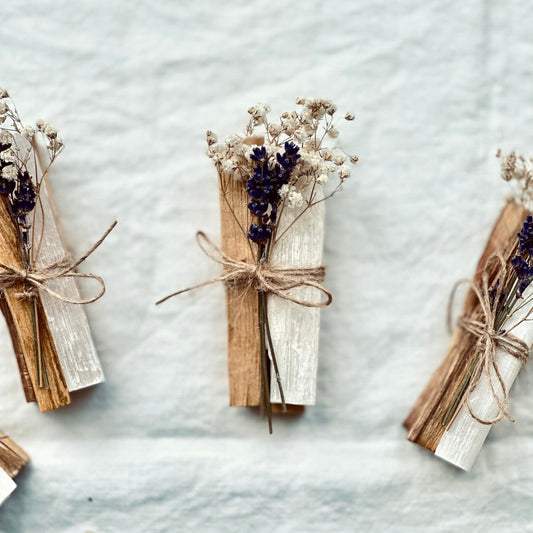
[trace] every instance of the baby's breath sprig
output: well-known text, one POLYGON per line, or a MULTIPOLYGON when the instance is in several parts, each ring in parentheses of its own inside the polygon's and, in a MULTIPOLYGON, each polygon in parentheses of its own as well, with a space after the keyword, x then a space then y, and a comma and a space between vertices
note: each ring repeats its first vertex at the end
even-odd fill
POLYGON ((511 183, 513 187, 513 193, 515 200, 531 210, 533 209, 533 158, 526 159, 523 155, 518 155, 513 151, 506 155, 502 155, 501 150, 498 150, 496 157, 501 158, 501 177, 506 181, 511 183))
MULTIPOLYGON (((330 100, 315 98, 297 98, 296 103, 300 109, 282 113, 279 120, 269 121, 270 106, 261 103, 247 109, 250 116, 244 135, 234 134, 221 143, 213 132, 207 131, 208 156, 213 160, 218 172, 222 192, 227 179, 241 181, 249 196, 248 208, 255 220, 248 228, 243 228, 228 204, 237 224, 243 231, 249 242, 256 246, 254 254, 259 265, 270 260, 272 250, 279 241, 286 236, 297 221, 310 209, 335 195, 352 173, 349 163, 354 164, 359 159, 332 145, 340 134, 333 121, 338 107, 330 100), (286 210, 297 210, 293 220, 279 232, 280 223, 286 210)), ((268 361, 272 362, 283 405, 284 399, 268 322, 267 303, 267 294, 259 291, 258 298, 261 357, 262 389, 262 404, 267 413, 271 430, 268 361)), ((343 118, 348 121, 354 120, 353 113, 347 113, 343 118)))
MULTIPOLYGON (((278 189, 279 201, 274 209, 281 214, 284 209, 303 208, 299 214, 298 219, 310 208, 332 196, 341 189, 344 182, 351 174, 351 169, 348 163, 355 164, 359 158, 347 154, 339 148, 328 145, 328 139, 337 139, 339 132, 332 122, 338 107, 329 100, 314 98, 299 98, 295 101, 302 108, 298 111, 284 112, 276 122, 269 121, 268 116, 271 108, 265 104, 258 104, 247 109, 250 116, 244 136, 234 134, 221 143, 213 132, 207 131, 208 155, 213 161, 219 173, 233 176, 237 180, 247 180, 252 176, 257 165, 257 149, 264 150, 264 156, 268 161, 266 166, 273 171, 279 162, 278 157, 284 157, 288 146, 298 151, 298 160, 291 173, 290 180, 278 189)), ((279 241, 291 228, 287 227, 282 234, 277 235, 273 232, 274 242, 279 241)), ((347 113, 343 119, 349 121, 355 120, 353 113, 347 113)))
MULTIPOLYGON (((0 89, 0 197, 3 197, 17 232, 24 268, 29 269, 35 264, 42 240, 42 235, 37 238, 33 229, 35 221, 36 207, 39 203, 40 188, 47 176, 49 168, 63 149, 63 143, 56 129, 41 119, 36 122, 35 127, 24 125, 13 101, 5 89, 0 89), (47 165, 40 169, 40 162, 36 149, 36 143, 40 140, 46 148, 49 158, 47 165)), ((38 333, 39 330, 35 299, 30 297, 35 356, 37 365, 37 379, 39 387, 48 388, 46 370, 40 349, 38 333)))

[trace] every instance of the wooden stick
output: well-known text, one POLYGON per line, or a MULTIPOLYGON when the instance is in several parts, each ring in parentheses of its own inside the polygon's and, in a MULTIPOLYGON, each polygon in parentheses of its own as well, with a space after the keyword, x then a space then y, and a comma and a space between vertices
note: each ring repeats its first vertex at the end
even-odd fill
MULTIPOLYGON (((260 402, 261 381, 260 372, 260 338, 257 318, 258 314, 258 300, 256 291, 226 287, 226 300, 228 327, 228 366, 230 406, 258 406, 260 402)), ((220 186, 221 228, 222 250, 230 256, 253 263, 257 260, 247 238, 247 231, 252 221, 252 217, 247 207, 248 199, 245 181, 238 181, 229 175, 220 175, 220 186)))
MULTIPOLYGON (((34 344, 31 315, 31 305, 27 299, 19 298, 23 287, 13 287, 3 292, 5 302, 1 307, 8 325, 14 348, 19 361, 21 353, 25 364, 18 363, 26 396, 31 398, 27 375, 30 379, 36 400, 42 413, 70 403, 70 396, 64 379, 52 336, 49 329, 39 295, 35 299, 40 326, 39 331, 42 353, 45 361, 49 384, 49 389, 38 388, 37 379, 37 367, 34 355, 34 344)), ((5 198, 1 198, 0 207, 0 262, 18 269, 23 269, 22 258, 15 228, 7 208, 5 198)))
POLYGON ((5 296, 1 291, 0 294, 0 309, 5 318, 9 330, 18 366, 24 393, 27 402, 36 402, 37 400, 29 372, 24 357, 23 348, 20 342, 20 338, 17 332, 11 311, 6 301, 5 296))
MULTIPOLYGON (((434 452, 438 449, 446 429, 442 423, 442 419, 450 406, 476 355, 475 350, 476 338, 465 330, 458 328, 455 332, 448 354, 427 385, 404 423, 405 427, 409 430, 408 439, 434 452)), ((529 212, 522 206, 511 201, 504 208, 495 226, 479 262, 474 281, 478 283, 487 259, 499 249, 508 261, 516 244, 516 236, 529 212)), ((464 442, 462 458, 444 457, 449 455, 450 446, 441 447, 438 455, 448 459, 463 468, 469 468, 477 454, 472 453, 473 447, 478 445, 485 426, 476 422, 477 427, 470 428, 478 435, 472 442, 464 442)), ((473 291, 469 290, 465 300, 463 313, 481 318, 481 312, 473 291)), ((505 365, 508 358, 516 359, 505 354, 499 354, 500 361, 505 365)), ((451 448, 458 451, 457 438, 451 448)), ((487 407, 490 402, 489 396, 485 396, 487 407)), ((461 425, 461 419, 452 423, 461 425)), ((504 374, 512 375, 505 370, 504 374)))
POLYGON ((16 478, 29 461, 30 459, 29 455, 13 441, 0 431, 0 466, 12 479, 16 478))
POLYGON ((13 480, 21 471, 30 460, 29 456, 14 442, 5 435, 0 432, 0 506, 12 492, 17 487, 13 480))

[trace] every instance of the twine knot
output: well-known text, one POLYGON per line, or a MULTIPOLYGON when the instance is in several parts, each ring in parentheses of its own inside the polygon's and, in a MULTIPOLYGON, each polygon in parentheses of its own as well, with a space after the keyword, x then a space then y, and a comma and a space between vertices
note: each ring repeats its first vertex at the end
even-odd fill
POLYGON ((23 291, 17 294, 17 298, 28 299, 35 298, 40 290, 61 301, 74 304, 89 304, 101 298, 105 292, 105 284, 102 278, 96 274, 75 272, 75 269, 82 263, 99 247, 116 225, 116 220, 97 242, 79 259, 75 261, 66 256, 51 264, 43 267, 33 267, 18 269, 0 262, 0 288, 1 292, 16 286, 23 285, 23 291), (65 277, 93 279, 99 283, 100 289, 96 295, 87 299, 75 299, 67 297, 53 290, 46 285, 46 281, 58 279, 65 277))
POLYGON ((272 266, 268 261, 260 261, 253 264, 245 261, 232 258, 211 241, 205 233, 199 231, 196 235, 197 243, 205 255, 223 266, 223 273, 218 277, 173 293, 158 301, 156 305, 160 304, 172 297, 213 283, 222 282, 227 286, 234 288, 241 287, 246 290, 254 290, 258 292, 275 294, 281 298, 306 307, 320 308, 328 306, 332 302, 333 296, 321 284, 325 276, 325 266, 309 267, 279 268, 272 266), (291 295, 289 291, 297 287, 312 287, 326 296, 326 301, 311 301, 291 295))
MULTIPOLYGON (((529 349, 525 342, 512 334, 510 330, 500 330, 496 326, 498 307, 505 286, 504 281, 507 277, 508 271, 508 265, 500 254, 495 254, 488 259, 482 272, 480 286, 471 280, 461 280, 453 288, 448 309, 448 325, 451 325, 451 304, 459 284, 468 283, 480 304, 482 319, 478 320, 466 315, 461 316, 457 321, 457 325, 477 338, 476 349, 479 355, 471 375, 464 399, 470 414, 476 421, 486 425, 493 425, 505 418, 515 421, 509 412, 509 391, 503 379, 497 360, 497 350, 501 349, 525 364, 529 356, 529 349), (490 390, 498 408, 498 414, 492 418, 482 418, 475 413, 471 404, 471 395, 484 373, 486 373, 490 390), (490 275, 490 268, 493 262, 497 262, 497 268, 493 279, 502 281, 495 288, 494 294, 491 294, 489 281, 490 275), (501 396, 496 390, 497 385, 501 392, 501 396)), ((523 322, 525 318, 518 322, 523 322)))

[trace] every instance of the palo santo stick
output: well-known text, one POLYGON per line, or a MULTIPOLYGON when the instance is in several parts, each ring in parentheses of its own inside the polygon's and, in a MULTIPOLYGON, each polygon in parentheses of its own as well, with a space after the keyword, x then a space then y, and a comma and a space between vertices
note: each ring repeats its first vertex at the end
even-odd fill
POLYGON ((7 436, 0 432, 0 466, 10 477, 14 479, 28 463, 30 459, 26 452, 7 436))
MULTIPOLYGON (((320 308, 316 308, 299 305, 272 294, 268 296, 268 317, 285 399, 288 404, 301 405, 315 405, 316 391, 320 318, 320 308)), ((303 209, 293 209, 285 208, 281 217, 278 235, 282 235, 284 230, 291 225, 289 230, 273 247, 271 262, 274 266, 282 268, 300 268, 321 266, 322 257, 324 226, 324 201, 307 210, 303 215, 299 216, 303 209)), ((316 291, 308 287, 299 287, 290 290, 291 297, 312 301, 317 298, 316 291)), ((271 373, 271 402, 282 403, 273 367, 271 373)), ((321 190, 317 187, 315 201, 320 199, 321 190)))
POLYGON ((29 372, 24 357, 23 348, 20 342, 20 338, 17 332, 12 314, 8 304, 7 303, 4 294, 0 292, 0 309, 6 321, 10 334, 18 366, 24 393, 27 402, 36 402, 37 400, 29 372))
MULTIPOLYGON (((261 381, 260 372, 260 343, 258 323, 258 299, 256 291, 240 288, 226 287, 226 298, 228 329, 228 366, 230 406, 258 406, 260 402, 261 381)), ((233 176, 222 174, 220 180, 221 230, 222 250, 231 257, 255 263, 257 259, 247 238, 247 230, 253 219, 247 207, 248 199, 245 182, 235 180, 233 176)))
MULTIPOLYGON (((45 362, 49 385, 49 389, 39 388, 37 381, 37 366, 34 354, 34 342, 31 313, 31 306, 29 300, 19 297, 24 288, 15 286, 4 291, 5 304, 0 306, 7 321, 15 352, 24 359, 24 365, 19 364, 23 385, 27 379, 26 370, 30 378, 35 397, 40 409, 44 412, 66 405, 70 403, 70 396, 62 372, 55 347, 42 306, 40 298, 37 294, 35 299, 38 318, 41 349, 45 362)), ((20 270, 23 268, 21 253, 15 228, 7 208, 5 198, 0 203, 0 262, 20 270)))
MULTIPOLYGON (((475 424, 465 424, 463 408, 449 429, 456 433, 444 436, 446 429, 441 421, 452 403, 476 356, 475 346, 478 339, 463 329, 456 328, 451 347, 444 361, 431 378, 404 424, 409 431, 408 439, 434 452, 439 449, 438 455, 465 469, 470 467, 490 428, 475 421, 466 413, 475 424), (460 435, 463 430, 467 432, 460 435)), ((505 260, 509 261, 516 244, 516 236, 529 212, 524 207, 511 201, 504 208, 494 228, 478 266, 473 282, 478 283, 487 258, 500 249, 505 260)), ((485 416, 493 410, 491 404, 494 400, 488 391, 483 392, 485 377, 472 395, 472 402, 476 411, 485 416), (482 398, 480 403, 475 397, 482 398)), ((506 383, 510 386, 516 376, 514 367, 519 360, 498 351, 498 358, 506 383)), ((482 318, 478 303, 471 289, 465 299, 463 313, 482 318)), ((531 340, 525 333, 526 324, 523 332, 518 328, 513 332, 529 344, 531 340)))

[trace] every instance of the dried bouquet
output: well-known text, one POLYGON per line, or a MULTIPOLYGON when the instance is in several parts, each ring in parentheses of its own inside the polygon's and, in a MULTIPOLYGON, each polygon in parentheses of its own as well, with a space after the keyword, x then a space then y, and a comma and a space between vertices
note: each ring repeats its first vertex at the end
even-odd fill
POLYGON ((531 214, 533 195, 533 175, 528 161, 512 153, 502 159, 502 177, 513 184, 514 194, 503 210, 492 232, 473 279, 459 282, 468 284, 469 289, 448 355, 431 379, 405 422, 410 440, 427 448, 438 456, 466 470, 470 469, 491 427, 505 418, 513 420, 509 408, 509 391, 520 370, 527 361, 533 338, 533 328, 530 324, 533 307, 533 220, 531 214))
MULTIPOLYGON (((299 97, 296 103, 301 106, 299 111, 284 112, 276 122, 269 119, 270 107, 262 103, 248 109, 250 119, 243 135, 234 134, 221 143, 213 132, 207 132, 208 155, 217 168, 221 206, 222 245, 219 249, 202 231, 197 234, 198 243, 209 257, 223 265, 223 273, 215 279, 173 294, 168 297, 214 282, 223 282, 226 288, 228 324, 228 361, 230 388, 230 406, 262 406, 271 425, 272 403, 287 405, 309 405, 315 403, 320 308, 331 304, 332 296, 322 285, 326 269, 322 265, 322 251, 324 216, 324 201, 339 191, 351 172, 349 164, 357 161, 356 157, 346 155, 341 149, 328 146, 328 140, 336 139, 339 133, 332 122, 337 108, 330 100, 299 97)), ((355 117, 349 112, 344 118, 350 122, 355 117)))
POLYGON ((99 245, 109 232, 80 260, 73 261, 66 251, 47 185, 49 168, 63 149, 63 143, 56 129, 41 120, 33 127, 23 124, 13 102, 6 91, 0 90, 0 307, 8 324, 27 401, 37 401, 42 412, 70 403, 70 392, 103 381, 103 373, 95 350, 86 316, 82 305, 93 302, 103 295, 105 288, 102 278, 93 274, 76 273, 76 268, 99 245), (82 299, 75 280, 82 278, 96 279, 100 286, 98 293, 89 299, 82 299))

